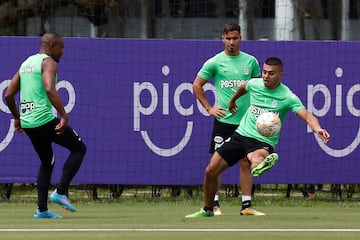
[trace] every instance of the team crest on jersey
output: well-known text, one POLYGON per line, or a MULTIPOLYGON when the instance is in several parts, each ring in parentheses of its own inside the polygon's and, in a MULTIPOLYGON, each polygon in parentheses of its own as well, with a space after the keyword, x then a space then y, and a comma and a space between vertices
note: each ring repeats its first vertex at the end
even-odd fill
POLYGON ((278 102, 275 100, 273 100, 273 102, 271 104, 272 107, 274 108, 278 106, 278 102))
POLYGON ((249 70, 246 66, 243 70, 244 74, 247 75, 249 74, 249 70))

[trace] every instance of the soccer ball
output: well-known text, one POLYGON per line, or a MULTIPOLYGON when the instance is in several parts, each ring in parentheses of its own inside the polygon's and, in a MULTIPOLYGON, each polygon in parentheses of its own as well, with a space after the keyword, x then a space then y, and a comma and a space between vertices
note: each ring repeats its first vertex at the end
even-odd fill
POLYGON ((258 117, 256 121, 256 126, 258 133, 265 137, 270 137, 274 136, 280 132, 281 128, 281 122, 279 116, 272 112, 265 112, 258 116, 258 117))

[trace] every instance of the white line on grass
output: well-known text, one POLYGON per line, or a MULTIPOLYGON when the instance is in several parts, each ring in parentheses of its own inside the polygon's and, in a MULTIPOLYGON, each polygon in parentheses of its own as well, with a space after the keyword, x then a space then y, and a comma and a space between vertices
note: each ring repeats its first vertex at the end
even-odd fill
POLYGON ((62 229, 57 229, 0 229, 0 232, 360 232, 360 229, 139 229, 82 229, 62 229))

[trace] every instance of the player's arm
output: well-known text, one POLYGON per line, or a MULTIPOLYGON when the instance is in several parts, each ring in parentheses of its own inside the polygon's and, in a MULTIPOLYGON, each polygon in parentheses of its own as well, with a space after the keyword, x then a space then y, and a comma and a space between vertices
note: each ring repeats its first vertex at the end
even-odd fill
POLYGON ((327 130, 322 128, 317 118, 306 109, 302 109, 297 112, 297 116, 298 116, 306 122, 310 127, 320 138, 324 143, 327 143, 330 139, 330 135, 327 131, 327 130))
POLYGON ((14 118, 14 126, 17 131, 22 132, 23 132, 23 129, 21 128, 20 119, 20 113, 19 113, 17 105, 15 101, 15 95, 19 92, 20 88, 20 76, 18 72, 13 76, 13 77, 6 91, 5 95, 5 99, 7 103, 7 105, 14 118))
POLYGON ((51 58, 46 58, 43 60, 42 67, 42 74, 44 87, 48 97, 50 101, 60 115, 61 117, 60 122, 56 127, 55 129, 59 134, 62 133, 67 126, 68 124, 68 117, 63 105, 60 97, 56 89, 55 78, 55 77, 57 73, 57 63, 51 58))
POLYGON ((246 82, 245 84, 241 84, 230 100, 229 104, 228 106, 231 113, 236 113, 238 109, 238 106, 236 104, 236 100, 240 97, 247 93, 246 88, 246 82))
POLYGON ((225 109, 221 107, 213 107, 209 102, 206 97, 203 87, 207 82, 206 80, 198 76, 197 76, 194 81, 193 84, 193 91, 195 95, 199 101, 209 114, 215 117, 221 117, 225 116, 225 109))

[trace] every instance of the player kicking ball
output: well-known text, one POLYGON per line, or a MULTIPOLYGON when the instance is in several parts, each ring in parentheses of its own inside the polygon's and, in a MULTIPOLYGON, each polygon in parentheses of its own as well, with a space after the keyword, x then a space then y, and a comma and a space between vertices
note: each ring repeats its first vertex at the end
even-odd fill
MULTIPOLYGON (((287 112, 291 111, 308 124, 308 125, 326 145, 329 141, 330 135, 326 130, 322 128, 317 118, 306 109, 301 101, 286 85, 281 82, 283 75, 283 65, 281 60, 275 57, 271 57, 266 60, 263 66, 262 78, 255 78, 240 86, 229 102, 229 110, 235 114, 239 107, 235 104, 235 100, 247 93, 250 95, 250 105, 239 126, 231 137, 219 148, 214 153, 206 169, 203 183, 204 199, 204 207, 199 211, 192 214, 186 215, 186 218, 213 217, 213 199, 216 192, 217 180, 217 176, 222 173, 225 169, 234 165, 240 161, 250 164, 251 173, 254 177, 258 177, 275 165, 278 160, 278 155, 273 151, 279 140, 280 131, 272 136, 264 136, 259 133, 256 126, 256 120, 263 112, 274 112, 278 117, 282 123, 287 112)), ((240 210, 240 215, 248 215, 263 216, 265 213, 260 212, 251 207, 240 210)))

